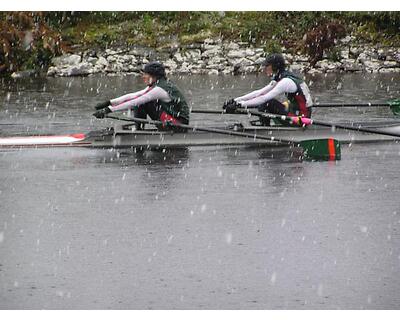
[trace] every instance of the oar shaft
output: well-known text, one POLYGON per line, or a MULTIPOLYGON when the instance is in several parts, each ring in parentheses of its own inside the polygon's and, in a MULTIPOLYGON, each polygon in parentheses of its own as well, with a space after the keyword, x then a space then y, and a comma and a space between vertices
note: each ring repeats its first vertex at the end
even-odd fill
POLYGON ((311 124, 328 127, 345 129, 348 130, 368 133, 384 135, 396 137, 400 137, 400 133, 392 133, 372 128, 364 128, 360 126, 354 127, 356 126, 351 126, 333 123, 316 120, 303 117, 296 117, 284 116, 273 114, 265 113, 257 111, 245 110, 241 110, 242 113, 247 113, 258 116, 275 119, 286 120, 292 120, 295 124, 299 121, 306 124, 311 124))
MULTIPOLYGON (((341 107, 389 107, 392 106, 388 103, 353 103, 331 104, 327 103, 321 104, 323 103, 319 104, 316 104, 311 107, 314 108, 320 108, 341 107)), ((208 110, 194 109, 190 111, 192 112, 190 113, 209 114, 227 114, 223 111, 225 110, 218 111, 220 110, 208 110)))
MULTIPOLYGON (((271 142, 275 142, 292 146, 299 146, 303 149, 304 159, 329 160, 340 160, 341 156, 340 148, 340 144, 337 140, 331 139, 316 139, 297 142, 291 140, 287 140, 270 136, 266 136, 260 135, 221 129, 192 126, 184 124, 172 124, 171 122, 170 126, 188 129, 194 131, 202 131, 220 134, 249 138, 256 140, 266 140, 271 142)), ((163 125, 163 122, 138 118, 117 117, 108 114, 108 118, 126 121, 144 123, 156 125, 163 125)))
POLYGON ((209 110, 193 109, 195 110, 191 110, 191 113, 208 114, 227 114, 223 111, 225 110, 218 111, 220 110, 209 110))
POLYGON ((390 107, 390 104, 388 103, 318 103, 314 105, 311 107, 316 108, 321 108, 340 107, 390 107))
MULTIPOLYGON (((400 134, 387 132, 378 129, 370 128, 364 128, 360 126, 354 127, 356 126, 351 126, 321 121, 307 118, 302 118, 303 121, 307 121, 313 124, 328 127, 332 127, 361 132, 391 136, 396 137, 400 137, 400 134)), ((283 116, 281 115, 265 113, 254 110, 254 111, 247 109, 242 109, 244 110, 237 109, 237 114, 249 114, 257 116, 275 119, 284 120, 291 120, 295 122, 300 118, 297 117, 283 116)), ((224 112, 212 110, 211 111, 205 110, 192 110, 192 112, 197 113, 206 113, 225 114, 224 112)))
MULTIPOLYGON (((358 103, 318 103, 312 106, 314 108, 327 108, 336 107, 340 108, 343 107, 347 108, 358 107, 366 107, 364 108, 373 107, 389 107, 393 114, 399 116, 400 114, 400 100, 398 97, 397 99, 393 99, 386 102, 364 103, 356 102, 358 103)), ((220 110, 191 110, 192 113, 218 114, 225 114, 224 110, 218 111, 220 110)))
POLYGON ((337 124, 326 122, 315 120, 311 120, 313 124, 327 127, 338 128, 349 130, 362 132, 376 134, 391 136, 396 137, 400 137, 400 134, 387 132, 382 131, 378 129, 370 128, 364 128, 360 126, 357 127, 338 124, 337 124))

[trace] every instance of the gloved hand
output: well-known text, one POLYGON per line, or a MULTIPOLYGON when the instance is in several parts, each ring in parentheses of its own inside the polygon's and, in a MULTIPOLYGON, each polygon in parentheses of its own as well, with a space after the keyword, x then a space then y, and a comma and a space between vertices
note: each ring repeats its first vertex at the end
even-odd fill
POLYGON ((223 106, 224 112, 230 114, 234 114, 236 112, 237 108, 241 107, 241 104, 237 102, 232 99, 234 101, 229 104, 224 104, 223 106))
POLYGON ((229 105, 236 103, 234 102, 236 101, 232 98, 233 99, 230 99, 224 102, 223 107, 224 110, 226 106, 229 105))
POLYGON ((105 108, 111 105, 111 104, 110 100, 106 101, 105 101, 97 104, 95 107, 96 110, 100 110, 105 108))
POLYGON ((108 114, 112 112, 110 108, 108 107, 105 108, 100 110, 99 110, 92 114, 97 118, 100 119, 104 118, 107 114, 108 114))

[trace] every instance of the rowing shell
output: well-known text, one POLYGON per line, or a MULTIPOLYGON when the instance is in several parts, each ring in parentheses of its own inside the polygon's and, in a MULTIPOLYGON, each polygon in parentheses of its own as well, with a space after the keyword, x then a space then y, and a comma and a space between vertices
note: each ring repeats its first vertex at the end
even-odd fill
POLYGON ((87 140, 87 136, 84 134, 71 134, 67 135, 55 135, 43 136, 9 137, 0 138, 0 147, 6 148, 8 147, 12 147, 16 148, 21 147, 46 147, 69 146, 90 146, 91 142, 87 140))
MULTIPOLYGON (((283 139, 298 142, 313 139, 326 139, 333 138, 343 143, 358 143, 391 141, 398 140, 396 137, 338 129, 334 130, 314 125, 303 128, 278 126, 267 127, 253 126, 244 127, 240 124, 227 129, 253 134, 253 138, 206 132, 194 131, 190 130, 186 133, 176 133, 169 131, 148 130, 134 131, 127 129, 110 129, 90 132, 86 134, 77 134, 46 136, 8 137, 0 138, 0 148, 49 147, 81 147, 104 148, 144 148, 149 149, 179 147, 198 146, 280 146, 280 142, 275 140, 283 139), (272 140, 265 140, 257 139, 257 135, 268 136, 272 140)), ((373 128, 378 129, 382 132, 400 134, 400 123, 391 124, 367 123, 362 124, 362 128, 373 128)))

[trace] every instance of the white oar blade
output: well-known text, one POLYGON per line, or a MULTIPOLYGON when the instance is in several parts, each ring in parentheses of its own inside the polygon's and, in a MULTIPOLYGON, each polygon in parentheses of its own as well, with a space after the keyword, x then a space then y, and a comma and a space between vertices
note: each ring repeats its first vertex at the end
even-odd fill
POLYGON ((8 137, 0 138, 0 147, 24 147, 47 146, 66 146, 75 144, 81 142, 85 140, 86 136, 85 134, 69 134, 71 135, 39 136, 13 137, 8 137))

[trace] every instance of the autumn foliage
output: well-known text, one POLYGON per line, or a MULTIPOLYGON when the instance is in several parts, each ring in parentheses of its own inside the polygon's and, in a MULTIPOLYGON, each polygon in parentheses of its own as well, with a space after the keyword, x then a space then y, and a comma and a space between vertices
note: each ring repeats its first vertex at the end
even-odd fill
POLYGON ((310 66, 314 67, 316 63, 322 59, 325 51, 331 48, 335 45, 337 40, 346 35, 346 31, 343 25, 337 22, 330 22, 311 29, 311 30, 304 35, 303 40, 303 48, 305 53, 308 54, 310 61, 310 66))
POLYGON ((27 68, 34 68, 43 67, 48 61, 51 56, 65 52, 68 48, 62 39, 60 34, 49 27, 45 20, 44 14, 40 12, 5 12, 0 15, 0 74, 12 72, 16 70, 20 70, 23 66, 27 68))

